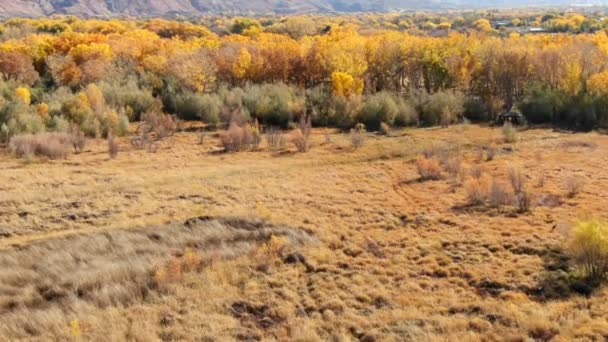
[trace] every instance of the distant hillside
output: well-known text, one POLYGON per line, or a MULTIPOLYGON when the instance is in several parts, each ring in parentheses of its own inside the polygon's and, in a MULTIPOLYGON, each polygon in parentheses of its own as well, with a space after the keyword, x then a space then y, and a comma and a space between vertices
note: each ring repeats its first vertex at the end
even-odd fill
POLYGON ((474 7, 502 7, 509 6, 566 4, 566 1, 543 1, 521 0, 510 1, 502 0, 433 0, 424 2, 411 0, 258 0, 101 0, 0 0, 0 18, 15 17, 34 17, 55 14, 72 14, 85 17, 126 15, 143 17, 152 16, 197 15, 206 13, 227 14, 250 14, 332 12, 383 11, 402 9, 440 9, 474 7))

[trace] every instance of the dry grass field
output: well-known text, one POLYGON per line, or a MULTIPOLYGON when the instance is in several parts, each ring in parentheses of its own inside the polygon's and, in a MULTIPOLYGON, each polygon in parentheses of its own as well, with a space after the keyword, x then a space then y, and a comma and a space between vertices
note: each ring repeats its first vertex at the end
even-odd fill
POLYGON ((516 142, 504 144, 501 129, 463 125, 446 128, 408 129, 385 136, 368 134, 362 147, 354 149, 347 134, 314 129, 310 152, 270 151, 262 144, 260 151, 222 153, 218 136, 209 132, 201 145, 197 133, 183 132, 163 142, 156 153, 132 148, 127 137, 118 141, 120 153, 110 160, 105 140, 91 141, 83 153, 52 161, 16 159, 3 151, 0 160, 0 340, 183 341, 275 340, 280 341, 550 341, 604 341, 608 339, 608 287, 597 287, 592 293, 567 283, 568 255, 563 249, 567 227, 577 219, 592 217, 608 219, 608 137, 597 133, 570 134, 541 129, 518 132, 516 142), (501 192, 509 193, 514 175, 525 185, 531 211, 519 210, 516 204, 499 201, 501 192), (421 152, 445 162, 438 180, 421 180, 417 168, 421 152), (492 186, 492 204, 473 204, 469 198, 474 186, 471 175, 503 185, 492 186))

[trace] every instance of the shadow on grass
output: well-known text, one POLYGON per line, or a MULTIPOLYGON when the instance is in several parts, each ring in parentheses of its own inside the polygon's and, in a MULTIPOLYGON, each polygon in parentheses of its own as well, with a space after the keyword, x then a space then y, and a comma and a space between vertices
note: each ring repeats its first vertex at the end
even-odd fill
POLYGON ((565 299, 578 295, 589 296, 602 284, 599 280, 582 277, 578 276, 570 266, 570 258, 562 248, 547 248, 542 256, 545 271, 540 278, 536 287, 526 289, 525 292, 532 298, 538 301, 543 301, 565 299))

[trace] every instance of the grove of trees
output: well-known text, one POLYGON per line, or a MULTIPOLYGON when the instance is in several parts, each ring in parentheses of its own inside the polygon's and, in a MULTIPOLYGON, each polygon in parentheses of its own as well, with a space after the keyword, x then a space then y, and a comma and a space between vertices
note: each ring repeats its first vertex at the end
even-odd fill
POLYGON ((46 131, 64 131, 76 126, 87 135, 123 134, 128 124, 149 112, 165 112, 186 120, 201 120, 212 126, 256 119, 263 125, 287 127, 305 115, 313 124, 349 128, 361 121, 370 129, 378 129, 382 123, 390 125, 425 125, 448 124, 464 118, 474 121, 493 121, 500 112, 516 107, 534 124, 550 124, 578 130, 608 127, 608 37, 601 20, 579 15, 539 15, 534 18, 512 18, 509 26, 516 28, 533 21, 551 31, 568 32, 531 34, 525 31, 496 29, 489 19, 473 17, 402 17, 388 14, 351 18, 312 16, 277 18, 209 18, 195 22, 159 19, 143 20, 85 20, 72 17, 45 19, 12 19, 0 24, 0 137, 4 140, 19 134, 46 131))

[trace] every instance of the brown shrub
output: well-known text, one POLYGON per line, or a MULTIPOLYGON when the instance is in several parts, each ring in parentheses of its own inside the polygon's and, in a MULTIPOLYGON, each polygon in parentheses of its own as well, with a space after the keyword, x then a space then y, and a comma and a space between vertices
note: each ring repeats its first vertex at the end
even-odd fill
POLYGON ((108 153, 111 159, 115 159, 117 156, 119 151, 119 147, 118 144, 112 134, 109 134, 107 139, 108 149, 108 153))
POLYGON ((86 146, 87 140, 87 139, 85 135, 80 129, 75 129, 72 134, 72 145, 76 154, 79 154, 83 152, 86 146))
POLYGON ((310 149, 309 142, 309 138, 303 133, 301 129, 297 128, 299 129, 294 130, 291 135, 291 141, 300 153, 301 152, 306 152, 310 149))
POLYGON ((482 177, 484 173, 484 168, 480 166, 473 166, 469 171, 470 176, 475 179, 478 179, 482 177))
POLYGON ((362 147, 365 141, 365 125, 364 125, 360 123, 355 126, 355 128, 351 129, 350 136, 351 146, 356 149, 362 147))
POLYGON ((51 159, 62 159, 66 158, 73 147, 73 138, 71 135, 64 133, 40 133, 38 134, 34 134, 20 135, 12 137, 9 143, 9 150, 20 158, 29 158, 35 156, 42 156, 51 159))
POLYGON ((525 190, 515 194, 515 202, 518 212, 523 213, 530 211, 532 207, 533 201, 533 199, 531 195, 528 191, 525 190))
POLYGON ((131 141, 132 145, 138 148, 146 149, 150 152, 155 152, 158 148, 158 144, 156 142, 174 135, 177 130, 178 125, 176 119, 170 115, 154 112, 142 113, 141 122, 137 130, 137 135, 131 141))
POLYGON ((242 151, 248 149, 258 149, 261 142, 261 136, 257 127, 253 125, 247 124, 242 127, 237 122, 232 122, 230 125, 228 130, 220 135, 220 140, 226 152, 233 152, 242 151))
POLYGON ((433 159, 428 159, 423 156, 418 156, 416 160, 416 164, 417 170, 421 180, 437 180, 441 178, 441 167, 438 161, 433 159))
POLYGON ((511 168, 508 173, 508 177, 512 188, 514 193, 518 194, 524 191, 525 189, 525 178, 519 169, 515 168, 511 168))
POLYGON ((292 143, 295 145, 299 152, 307 152, 310 148, 310 142, 311 124, 310 119, 306 119, 302 118, 299 125, 299 128, 295 130, 292 134, 291 139, 292 143))
POLYGON ((467 197, 469 205, 479 205, 483 204, 487 201, 490 191, 491 191, 492 181, 491 177, 485 174, 477 178, 471 178, 465 182, 464 186, 467 193, 467 197))
POLYGON ((568 197, 573 198, 577 196, 582 190, 585 182, 583 178, 578 176, 572 175, 567 177, 564 180, 564 187, 568 196, 568 197))
POLYGON ((462 173, 462 161, 460 157, 458 156, 453 156, 445 161, 442 165, 444 169, 448 174, 451 177, 456 177, 460 174, 462 173))
POLYGON ((504 183, 498 180, 494 179, 490 188, 488 195, 488 200, 491 206, 498 208, 503 206, 508 205, 512 202, 512 195, 508 192, 506 187, 504 183))

